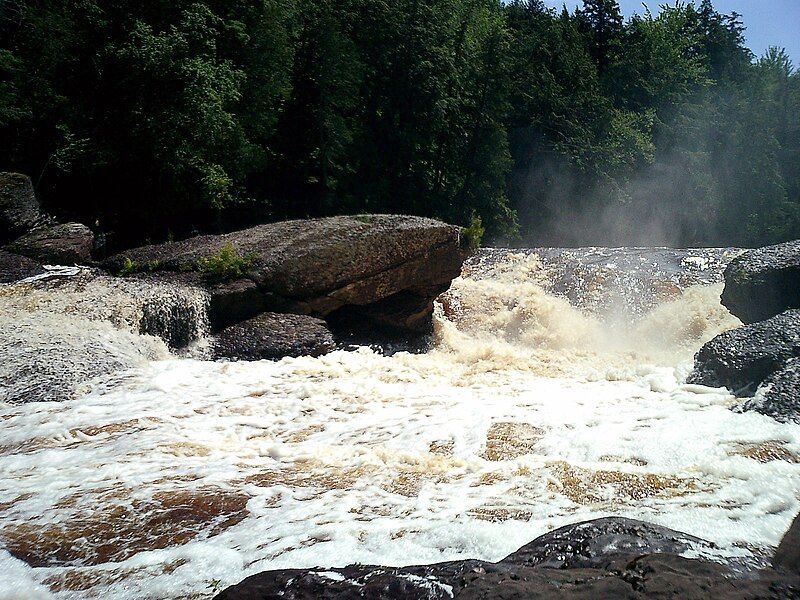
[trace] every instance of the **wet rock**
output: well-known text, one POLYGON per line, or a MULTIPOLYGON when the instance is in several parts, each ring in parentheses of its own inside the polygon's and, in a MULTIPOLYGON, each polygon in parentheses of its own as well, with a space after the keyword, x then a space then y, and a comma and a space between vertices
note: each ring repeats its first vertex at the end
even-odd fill
POLYGON ((793 521, 789 529, 784 535, 779 545, 772 562, 773 567, 800 575, 800 514, 793 521))
POLYGON ((125 267, 149 265, 162 272, 208 271, 208 259, 231 249, 246 266, 244 276, 234 278, 252 280, 260 293, 266 310, 324 317, 344 307, 365 307, 365 322, 380 321, 405 329, 420 331, 430 328, 433 299, 448 288, 452 279, 458 276, 467 252, 460 237, 460 228, 430 219, 393 215, 349 216, 272 223, 222 235, 201 236, 183 241, 132 249, 111 257, 103 263, 105 268, 116 274, 125 267))
POLYGON ((31 180, 28 176, 17 173, 2 172, 0 176, 0 243, 5 243, 27 232, 39 223, 43 217, 39 204, 36 198, 31 180))
POLYGON ((711 386, 725 386, 739 395, 753 395, 759 385, 771 375, 781 369, 792 358, 800 356, 800 310, 790 310, 770 319, 725 332, 704 345, 695 357, 694 369, 688 382, 711 386))
POLYGON ((276 360, 289 356, 320 356, 333 350, 335 346, 333 338, 324 321, 310 316, 288 314, 264 313, 256 317, 229 327, 220 332, 212 342, 214 358, 227 358, 239 360, 276 360))
POLYGON ((541 566, 559 569, 593 567, 608 561, 609 556, 620 554, 645 554, 660 553, 681 554, 691 550, 712 550, 714 545, 704 540, 660 526, 627 518, 611 517, 593 520, 563 527, 541 536, 505 558, 502 562, 532 566, 541 566))
POLYGON ((357 565, 333 569, 302 569, 267 571, 250 577, 218 594, 217 600, 245 600, 335 598, 341 600, 362 598, 385 599, 505 599, 509 600, 550 599, 622 599, 665 598, 734 600, 748 598, 800 598, 800 579, 794 574, 767 570, 750 573, 741 579, 725 565, 703 560, 688 559, 674 554, 692 549, 712 548, 711 544, 679 532, 629 519, 600 519, 563 528, 541 537, 497 563, 470 560, 401 568, 357 565))
POLYGON ((37 262, 29 258, 0 250, 0 283, 7 283, 16 281, 42 273, 44 271, 41 265, 37 262))
POLYGON ((794 421, 800 424, 800 357, 787 361, 785 366, 768 377, 759 388, 753 398, 747 401, 739 408, 743 411, 755 411, 769 416, 779 421, 784 422, 794 421))
POLYGON ((266 310, 266 304, 263 296, 254 281, 247 279, 242 279, 226 283, 219 283, 208 288, 209 298, 209 319, 214 329, 218 330, 256 316, 266 310))
POLYGON ((93 234, 89 228, 79 223, 66 223, 37 227, 8 245, 6 249, 12 252, 26 256, 46 264, 58 264, 62 265, 85 264, 90 261, 94 238, 93 234))
POLYGON ((725 270, 725 288, 722 295, 722 303, 736 316, 746 323, 752 323, 772 317, 789 309, 800 308, 800 239, 789 242, 748 251, 732 261, 725 270))

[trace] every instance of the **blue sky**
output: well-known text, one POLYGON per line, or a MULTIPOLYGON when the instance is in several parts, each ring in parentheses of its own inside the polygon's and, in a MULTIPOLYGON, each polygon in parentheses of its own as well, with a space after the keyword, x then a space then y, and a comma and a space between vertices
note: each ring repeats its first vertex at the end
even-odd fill
MULTIPOLYGON (((719 12, 727 14, 734 11, 740 13, 747 28, 745 33, 750 49, 759 57, 771 44, 786 48, 795 66, 800 68, 800 0, 715 0, 714 5, 719 12)), ((629 16, 635 12, 641 13, 643 9, 641 0, 620 0, 620 5, 625 15, 629 16)), ((560 9, 565 2, 571 11, 573 7, 582 4, 577 0, 545 0, 545 4, 560 9)), ((665 3, 663 0, 646 0, 653 13, 657 12, 657 7, 665 3)), ((670 0, 669 4, 673 4, 675 0, 670 0)))

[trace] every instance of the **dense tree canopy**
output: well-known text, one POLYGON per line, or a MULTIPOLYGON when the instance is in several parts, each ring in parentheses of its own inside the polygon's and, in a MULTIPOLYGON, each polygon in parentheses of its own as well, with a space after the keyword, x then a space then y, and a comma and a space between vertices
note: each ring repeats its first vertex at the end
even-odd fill
POLYGON ((741 18, 716 12, 711 1, 675 3, 624 21, 616 0, 587 0, 576 12, 550 10, 537 0, 308 0, 6 0, 0 8, 0 169, 28 172, 50 211, 88 223, 119 245, 272 219, 367 211, 424 214, 467 225, 479 218, 494 240, 530 244, 606 244, 757 245, 800 236, 800 77, 785 53, 775 47, 758 60, 745 48, 741 18))

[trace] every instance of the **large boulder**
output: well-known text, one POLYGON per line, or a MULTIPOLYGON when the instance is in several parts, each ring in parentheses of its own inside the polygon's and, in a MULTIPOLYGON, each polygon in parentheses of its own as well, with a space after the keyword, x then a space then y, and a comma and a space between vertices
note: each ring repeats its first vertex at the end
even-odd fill
POLYGON ((695 357, 694 369, 689 378, 689 382, 715 387, 723 386, 742 396, 752 396, 760 384, 771 375, 783 368, 790 359, 800 356, 800 310, 790 310, 772 318, 722 333, 703 346, 695 357))
POLYGON ((757 391, 753 398, 745 401, 739 409, 745 411, 755 411, 769 416, 781 422, 787 422, 791 421, 800 423, 800 358, 795 358, 790 360, 779 370, 767 377, 757 391))
POLYGON ((689 552, 711 551, 715 546, 704 540, 664 527, 632 519, 619 517, 607 517, 569 525, 540 536, 505 558, 502 562, 531 566, 540 566, 559 569, 595 567, 608 561, 609 556, 617 554, 642 554, 665 553, 680 555, 689 552))
POLYGON ((12 282, 39 274, 44 272, 42 266, 37 262, 29 258, 0 250, 0 283, 7 283, 12 282))
MULTIPOLYGON (((108 258, 103 266, 114 273, 142 270, 168 271, 177 274, 189 272, 203 273, 209 279, 248 279, 255 285, 267 310, 325 317, 345 307, 364 307, 362 323, 374 321, 403 330, 425 331, 430 325, 434 299, 449 287, 451 280, 459 275, 468 251, 458 228, 432 219, 394 215, 346 216, 272 223, 222 235, 205 235, 181 241, 132 249, 108 258)), ((242 294, 244 289, 234 288, 235 294, 242 294)))
POLYGON ((1 172, 0 177, 0 244, 11 240, 27 232, 39 223, 43 218, 38 201, 35 196, 33 185, 29 177, 18 173, 1 172))
POLYGON ((800 308, 800 239, 789 242, 748 251, 731 261, 724 273, 725 287, 721 298, 723 303, 731 312, 745 323, 752 323, 772 317, 789 309, 800 308))
POLYGON ((289 356, 319 356, 332 351, 335 347, 334 338, 323 320, 304 315, 264 313, 254 318, 228 327, 215 336, 211 343, 214 358, 227 358, 237 360, 276 360, 289 356))
POLYGON ((64 265, 85 264, 90 261, 94 238, 92 231, 85 225, 78 223, 67 223, 63 224, 47 225, 35 228, 8 245, 6 249, 14 253, 26 256, 46 264, 59 264, 64 265))
POLYGON ((374 599, 478 599, 495 598, 508 600, 553 599, 612 599, 677 598, 691 600, 710 599, 729 600, 761 598, 800 598, 800 581, 794 572, 766 570, 750 573, 744 579, 726 566, 706 560, 688 559, 676 554, 710 548, 711 544, 678 532, 626 519, 602 519, 567 527, 541 537, 497 563, 469 560, 410 567, 386 567, 353 565, 342 568, 274 570, 254 575, 216 595, 216 600, 245 600, 335 598, 339 600, 374 599))

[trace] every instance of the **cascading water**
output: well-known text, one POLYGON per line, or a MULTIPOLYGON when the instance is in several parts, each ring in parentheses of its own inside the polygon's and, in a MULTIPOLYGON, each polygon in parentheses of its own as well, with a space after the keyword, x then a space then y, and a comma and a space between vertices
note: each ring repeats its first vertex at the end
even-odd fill
MULTIPOLYGON (((578 250, 484 251, 469 263, 436 309, 436 343, 428 353, 385 356, 367 349, 277 362, 219 363, 165 356, 164 344, 122 373, 98 377, 88 392, 69 401, 0 406, 5 435, 0 448, 0 577, 17 598, 204 598, 254 572, 270 568, 346 565, 353 562, 400 565, 464 558, 499 559, 540 534, 570 522, 612 514, 641 518, 712 540, 719 546, 716 557, 757 564, 782 535, 800 505, 794 491, 800 479, 800 426, 728 410, 737 401, 725 391, 684 384, 693 354, 705 340, 738 323, 719 304, 721 269, 733 253, 713 250, 584 249, 578 250)), ((38 322, 56 292, 42 291, 42 300, 0 291, 2 319, 38 322)), ((80 327, 92 322, 138 341, 139 308, 120 320, 117 306, 106 319, 81 316, 80 327)), ((49 328, 72 332, 72 309, 51 310, 49 328)))
POLYGON ((81 386, 75 382, 88 382, 93 378, 170 357, 168 347, 185 347, 191 342, 203 340, 208 330, 206 293, 197 288, 164 282, 113 278, 85 269, 60 269, 10 285, 0 286, 0 355, 3 359, 0 369, 0 400, 13 403, 35 400, 61 400, 75 396, 81 386))

